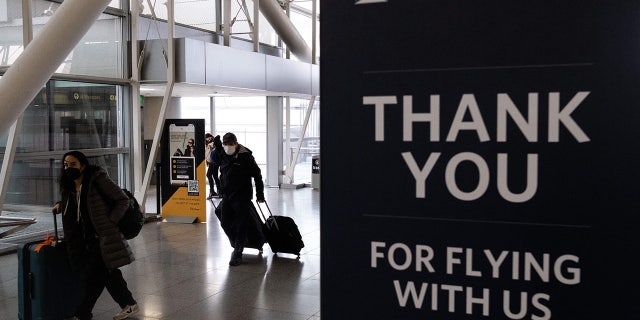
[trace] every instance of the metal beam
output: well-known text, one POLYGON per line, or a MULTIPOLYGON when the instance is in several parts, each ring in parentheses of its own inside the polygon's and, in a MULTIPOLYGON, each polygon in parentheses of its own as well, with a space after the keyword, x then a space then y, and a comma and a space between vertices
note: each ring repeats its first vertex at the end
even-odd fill
POLYGON ((277 0, 259 0, 259 6, 260 10, 294 55, 301 61, 311 63, 312 61, 312 54, 311 50, 291 21, 284 12, 277 0))
MULTIPOLYGON (((169 102, 170 102, 175 81, 175 52, 174 29, 175 24, 174 11, 174 0, 167 0, 168 18, 168 54, 167 79, 167 83, 161 109, 156 123, 153 142, 150 152, 150 156, 148 160, 144 177, 140 188, 136 189, 135 197, 138 199, 142 207, 145 207, 146 198, 146 194, 150 181, 152 172, 154 168, 158 152, 157 152, 160 143, 169 102)), ((157 208, 159 215, 161 208, 157 208)))

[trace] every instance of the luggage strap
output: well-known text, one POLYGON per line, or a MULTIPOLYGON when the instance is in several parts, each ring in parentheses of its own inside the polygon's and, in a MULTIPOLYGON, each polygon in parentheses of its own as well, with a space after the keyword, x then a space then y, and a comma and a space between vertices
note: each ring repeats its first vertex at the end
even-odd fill
POLYGON ((50 236, 47 236, 44 241, 38 244, 34 249, 34 251, 39 253, 43 246, 52 245, 50 244, 54 243, 54 237, 50 236))

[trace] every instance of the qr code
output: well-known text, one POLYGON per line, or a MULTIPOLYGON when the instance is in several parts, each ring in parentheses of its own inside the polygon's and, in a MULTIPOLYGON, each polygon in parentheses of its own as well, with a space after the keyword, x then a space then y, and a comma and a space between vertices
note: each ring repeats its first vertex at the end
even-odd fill
POLYGON ((199 189, 199 181, 197 180, 188 180, 187 184, 189 193, 198 193, 199 189))

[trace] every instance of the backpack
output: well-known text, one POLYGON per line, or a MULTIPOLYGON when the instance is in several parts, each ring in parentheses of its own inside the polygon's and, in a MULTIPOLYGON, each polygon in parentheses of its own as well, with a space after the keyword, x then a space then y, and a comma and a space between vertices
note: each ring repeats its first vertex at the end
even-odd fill
POLYGON ((122 188, 123 192, 129 197, 130 201, 129 206, 121 220, 118 222, 118 226, 121 232, 127 240, 133 239, 138 235, 141 230, 145 220, 139 204, 132 193, 126 189, 122 188))

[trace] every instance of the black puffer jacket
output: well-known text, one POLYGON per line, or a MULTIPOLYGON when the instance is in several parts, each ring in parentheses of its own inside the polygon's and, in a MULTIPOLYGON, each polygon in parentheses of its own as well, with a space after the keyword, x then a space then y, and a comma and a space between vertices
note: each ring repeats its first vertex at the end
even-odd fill
MULTIPOLYGON (((97 166, 87 166, 84 171, 82 193, 86 192, 86 205, 89 217, 95 233, 105 266, 111 270, 131 263, 134 259, 133 254, 126 240, 119 230, 117 223, 123 216, 129 205, 129 199, 119 186, 112 181, 105 170, 97 166)), ((77 222, 77 213, 73 210, 69 210, 69 206, 75 208, 75 194, 63 190, 60 205, 63 216, 63 227, 71 262, 74 268, 81 268, 86 250, 87 242, 83 229, 77 222)))
POLYGON ((250 201, 253 197, 253 187, 250 178, 254 179, 257 200, 264 200, 264 184, 262 179, 261 172, 250 150, 242 145, 237 144, 238 151, 232 156, 224 154, 220 168, 220 176, 223 198, 224 200, 235 201, 250 201))

